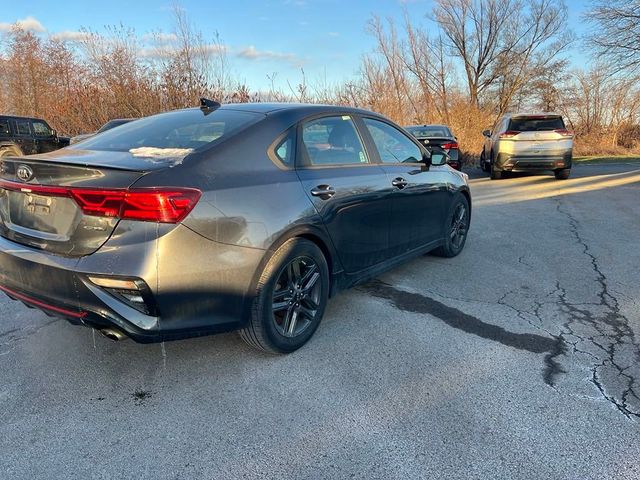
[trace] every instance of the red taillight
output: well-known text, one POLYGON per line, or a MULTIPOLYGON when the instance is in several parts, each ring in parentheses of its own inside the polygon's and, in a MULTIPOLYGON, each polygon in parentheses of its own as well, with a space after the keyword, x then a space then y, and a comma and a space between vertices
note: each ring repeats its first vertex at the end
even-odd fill
POLYGON ((135 220, 150 221, 164 223, 177 223, 184 219, 196 205, 200 198, 201 192, 195 189, 143 189, 131 190, 126 193, 120 215, 121 218, 135 220))
POLYGON ((500 133, 500 138, 511 138, 518 135, 518 134, 522 132, 516 131, 512 131, 508 130, 501 134, 500 133))
POLYGON ((559 134, 562 136, 569 137, 573 136, 573 133, 566 129, 557 129, 553 131, 559 134))
POLYGON ((51 186, 24 184, 0 179, 0 188, 8 190, 41 195, 73 198, 85 215, 165 223, 177 223, 183 220, 195 206, 201 197, 201 193, 198 189, 165 187, 157 188, 121 189, 97 189, 51 186))
POLYGON ((451 143, 446 143, 442 145, 442 148, 445 149, 458 149, 458 143, 456 142, 449 142, 451 143))

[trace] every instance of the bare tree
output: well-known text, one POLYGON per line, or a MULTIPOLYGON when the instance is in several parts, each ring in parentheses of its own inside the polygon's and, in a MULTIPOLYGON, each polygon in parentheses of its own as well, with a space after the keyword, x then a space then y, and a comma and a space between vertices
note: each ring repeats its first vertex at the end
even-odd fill
POLYGON ((605 61, 616 71, 628 70, 637 73, 640 69, 640 0, 597 0, 590 11, 586 14, 588 19, 594 24, 595 28, 593 32, 589 37, 589 42, 594 48, 601 61, 605 61))
POLYGON ((496 110, 503 112, 517 91, 530 80, 531 74, 542 66, 551 64, 567 47, 571 39, 566 33, 566 7, 563 1, 547 0, 532 0, 526 3, 520 0, 436 0, 434 11, 435 17, 446 37, 453 54, 462 60, 467 79, 470 102, 479 106, 481 97, 486 90, 493 89, 499 95, 496 110))

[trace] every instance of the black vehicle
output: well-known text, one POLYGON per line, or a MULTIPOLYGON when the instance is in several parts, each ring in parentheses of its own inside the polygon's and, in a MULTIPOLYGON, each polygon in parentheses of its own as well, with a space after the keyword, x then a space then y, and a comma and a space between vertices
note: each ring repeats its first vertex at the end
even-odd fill
POLYGON ((203 107, 170 112, 144 118, 56 152, 25 158, 3 157, 0 174, 0 290, 30 306, 99 330, 114 340, 128 336, 139 342, 152 342, 238 329, 249 344, 270 352, 290 352, 302 346, 317 329, 330 295, 428 251, 450 258, 463 251, 470 220, 471 200, 466 176, 447 167, 445 154, 429 154, 416 140, 386 118, 366 110, 333 106, 273 104, 235 104, 222 106, 203 99, 203 107))
POLYGON ((404 128, 413 135, 430 151, 435 147, 437 147, 445 151, 449 157, 448 164, 455 169, 461 171, 462 165, 459 153, 459 146, 456 138, 453 134, 448 126, 444 125, 411 125, 404 128))
POLYGON ((132 121, 137 119, 135 118, 125 118, 121 119, 112 119, 107 122, 95 132, 91 133, 84 134, 80 134, 70 138, 70 144, 74 144, 86 139, 93 137, 93 136, 111 129, 132 121))
POLYGON ((0 157, 11 155, 18 156, 50 152, 64 147, 69 145, 69 138, 58 136, 56 131, 49 126, 47 122, 41 119, 28 117, 8 116, 0 116, 0 157))

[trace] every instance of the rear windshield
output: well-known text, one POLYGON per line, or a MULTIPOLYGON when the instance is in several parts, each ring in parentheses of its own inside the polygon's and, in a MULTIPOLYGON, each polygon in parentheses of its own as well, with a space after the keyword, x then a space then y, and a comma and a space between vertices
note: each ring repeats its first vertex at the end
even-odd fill
POLYGON ((564 129, 565 127, 563 120, 560 116, 555 116, 545 117, 538 116, 534 117, 519 117, 511 119, 507 130, 524 132, 525 131, 552 131, 558 129, 564 129))
POLYGON ((418 138, 443 137, 451 137, 452 135, 450 130, 445 126, 422 126, 418 127, 407 127, 407 130, 413 135, 418 138))
POLYGON ((140 119, 102 133, 82 142, 78 149, 105 151, 120 151, 125 152, 134 149, 180 149, 186 151, 196 150, 224 136, 229 135, 261 119, 264 115, 255 113, 230 110, 217 110, 206 115, 200 109, 190 109, 165 113, 140 119))

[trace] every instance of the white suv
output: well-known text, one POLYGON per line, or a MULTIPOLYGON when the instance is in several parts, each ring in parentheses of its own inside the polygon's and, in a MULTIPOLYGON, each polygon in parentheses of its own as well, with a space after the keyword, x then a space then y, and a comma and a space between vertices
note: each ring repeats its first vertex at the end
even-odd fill
POLYGON ((491 179, 500 179, 505 172, 520 172, 553 171, 557 179, 565 179, 569 178, 572 161, 573 134, 567 130, 561 115, 549 113, 540 114, 507 114, 498 121, 492 132, 488 130, 483 132, 485 138, 480 160, 480 165, 483 171, 491 172, 491 179))

